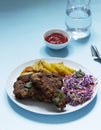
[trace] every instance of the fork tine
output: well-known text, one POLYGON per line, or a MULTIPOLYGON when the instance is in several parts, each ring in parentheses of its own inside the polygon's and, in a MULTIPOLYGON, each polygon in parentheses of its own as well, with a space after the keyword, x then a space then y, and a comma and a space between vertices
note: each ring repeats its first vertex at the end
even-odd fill
POLYGON ((101 59, 100 53, 99 52, 96 46, 92 45, 91 46, 91 52, 94 59, 101 59))
POLYGON ((91 52, 92 56, 97 58, 98 57, 96 53, 95 49, 93 45, 91 45, 91 52))
POLYGON ((92 44, 91 46, 91 52, 92 56, 95 56, 94 48, 92 44))
POLYGON ((96 46, 94 46, 94 48, 98 57, 101 58, 100 54, 96 46))

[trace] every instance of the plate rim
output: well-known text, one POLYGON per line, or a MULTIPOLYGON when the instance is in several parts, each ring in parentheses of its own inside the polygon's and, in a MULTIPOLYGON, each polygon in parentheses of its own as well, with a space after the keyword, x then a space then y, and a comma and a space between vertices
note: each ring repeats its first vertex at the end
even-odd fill
MULTIPOLYGON (((77 109, 69 111, 68 110, 63 112, 48 112, 50 111, 45 112, 41 112, 33 111, 30 109, 26 108, 26 106, 17 101, 15 97, 14 96, 13 91, 12 94, 9 93, 8 88, 9 88, 8 86, 10 79, 12 76, 12 75, 15 71, 23 66, 28 66, 27 64, 33 63, 34 65, 34 62, 41 60, 45 60, 49 62, 50 60, 50 62, 53 61, 53 62, 56 61, 61 61, 66 63, 67 62, 71 63, 69 64, 73 63, 77 65, 75 66, 80 66, 80 67, 84 69, 82 70, 86 70, 89 74, 94 74, 89 70, 84 66, 85 65, 79 64, 79 63, 72 60, 70 60, 63 58, 52 57, 52 58, 50 57, 48 58, 38 58, 31 60, 23 62, 25 63, 19 64, 16 68, 15 66, 15 70, 14 68, 9 75, 7 80, 6 83, 5 87, 7 94, 12 101, 18 106, 24 109, 25 110, 35 113, 39 114, 48 115, 59 115, 71 113, 81 109, 88 105, 95 97, 97 93, 98 89, 98 85, 96 85, 96 89, 94 91, 92 98, 86 102, 81 105, 79 106, 81 107, 77 106, 74 108, 78 108, 77 109)), ((66 106, 68 107, 68 103, 66 106)), ((13 85, 12 88, 13 90, 13 85)))

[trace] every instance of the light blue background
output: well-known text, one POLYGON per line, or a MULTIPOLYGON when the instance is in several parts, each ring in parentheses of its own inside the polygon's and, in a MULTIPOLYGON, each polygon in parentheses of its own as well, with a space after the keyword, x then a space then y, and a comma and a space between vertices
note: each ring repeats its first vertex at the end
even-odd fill
POLYGON ((9 98, 6 93, 5 88, 5 84, 8 77, 11 72, 15 68, 20 64, 30 60, 38 58, 51 57, 60 57, 72 60, 82 64, 92 71, 96 75, 100 78, 101 76, 101 64, 94 62, 91 56, 90 47, 92 43, 98 46, 100 53, 101 51, 101 0, 91 0, 92 17, 93 21, 92 22, 91 33, 90 37, 83 40, 75 41, 72 39, 70 43, 67 48, 58 51, 54 51, 48 48, 44 44, 43 39, 43 35, 46 30, 51 29, 57 28, 66 30, 65 23, 65 18, 66 0, 0 0, 0 118, 1 116, 0 123, 0 130, 31 130, 35 129, 40 130, 44 129, 45 130, 49 129, 52 130, 52 129, 65 130, 63 129, 72 130, 76 129, 79 130, 83 129, 90 130, 98 130, 100 127, 101 115, 100 117, 101 107, 101 89, 100 87, 96 97, 89 105, 82 109, 76 112, 70 114, 58 116, 46 116, 33 113, 27 111, 22 109, 13 103, 9 98))

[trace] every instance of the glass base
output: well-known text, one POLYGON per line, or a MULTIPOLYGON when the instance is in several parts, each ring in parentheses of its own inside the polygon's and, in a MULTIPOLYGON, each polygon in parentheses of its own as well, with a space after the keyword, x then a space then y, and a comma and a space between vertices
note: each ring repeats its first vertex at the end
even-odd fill
POLYGON ((88 37, 90 35, 90 31, 74 31, 70 32, 71 36, 74 40, 76 40, 88 37))

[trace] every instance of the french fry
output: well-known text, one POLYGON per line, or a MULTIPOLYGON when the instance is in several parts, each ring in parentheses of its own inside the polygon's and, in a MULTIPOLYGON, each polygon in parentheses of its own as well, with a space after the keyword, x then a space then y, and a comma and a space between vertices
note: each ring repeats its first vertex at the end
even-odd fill
POLYGON ((39 69, 39 62, 35 62, 34 65, 32 65, 33 70, 35 71, 39 71, 40 67, 39 69))
POLYGON ((48 63, 43 60, 41 60, 41 62, 43 66, 44 69, 45 67, 48 71, 56 73, 58 72, 51 66, 52 65, 48 63))
POLYGON ((21 75, 24 75, 33 74, 33 72, 21 72, 20 76, 21 75))
POLYGON ((21 73, 20 75, 24 75, 26 73, 33 73, 33 69, 32 66, 29 66, 25 67, 25 68, 21 73))
POLYGON ((51 64, 55 70, 57 70, 59 74, 63 76, 67 75, 71 75, 74 71, 75 73, 75 70, 64 65, 65 64, 59 63, 51 63, 51 64))
POLYGON ((42 67, 42 71, 47 73, 51 73, 51 71, 47 70, 49 69, 43 68, 42 67))
POLYGON ((72 73, 74 73, 76 70, 72 68, 65 66, 65 69, 67 69, 72 73))
POLYGON ((44 67, 41 61, 42 60, 39 61, 34 63, 33 67, 32 65, 34 71, 38 72, 40 71, 47 72, 51 72, 46 68, 44 67))
POLYGON ((31 66, 29 66, 24 69, 21 73, 21 75, 30 74, 31 74, 42 71, 44 72, 51 73, 51 72, 56 73, 62 76, 69 75, 70 75, 76 71, 75 69, 69 67, 64 65, 63 62, 55 63, 49 63, 43 60, 41 60, 36 62, 31 66))
POLYGON ((71 72, 72 73, 74 73, 76 70, 73 68, 67 66, 62 63, 64 62, 59 63, 66 69, 64 70, 67 70, 71 72))

